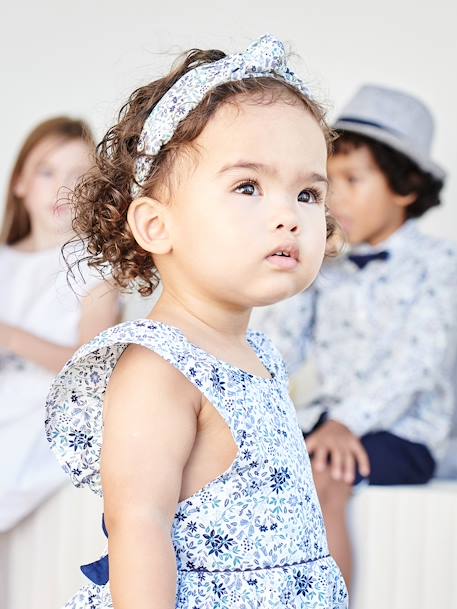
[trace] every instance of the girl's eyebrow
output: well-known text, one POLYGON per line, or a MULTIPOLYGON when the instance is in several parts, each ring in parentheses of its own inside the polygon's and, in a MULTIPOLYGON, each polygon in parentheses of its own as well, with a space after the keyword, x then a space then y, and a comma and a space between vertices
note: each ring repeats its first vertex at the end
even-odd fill
MULTIPOLYGON (((235 163, 225 165, 219 170, 218 174, 222 174, 228 171, 236 169, 247 169, 259 172, 267 173, 271 175, 275 175, 278 173, 275 168, 266 164, 246 161, 239 161, 235 163)), ((327 177, 317 172, 310 172, 302 176, 303 181, 315 183, 317 182, 321 182, 328 186, 329 185, 329 181, 327 177)))

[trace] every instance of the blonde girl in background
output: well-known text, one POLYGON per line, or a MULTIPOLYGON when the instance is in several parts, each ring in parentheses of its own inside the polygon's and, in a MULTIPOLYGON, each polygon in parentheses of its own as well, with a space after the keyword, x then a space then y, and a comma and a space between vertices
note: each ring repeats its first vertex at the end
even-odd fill
POLYGON ((61 247, 72 236, 70 207, 67 203, 68 193, 75 186, 78 179, 91 168, 94 143, 89 128, 83 121, 58 116, 39 124, 26 138, 14 165, 8 187, 3 222, 0 235, 0 531, 8 531, 33 510, 65 480, 49 449, 44 430, 44 401, 53 377, 78 347, 102 330, 119 320, 117 293, 105 282, 88 273, 82 265, 72 287, 68 283, 61 247))

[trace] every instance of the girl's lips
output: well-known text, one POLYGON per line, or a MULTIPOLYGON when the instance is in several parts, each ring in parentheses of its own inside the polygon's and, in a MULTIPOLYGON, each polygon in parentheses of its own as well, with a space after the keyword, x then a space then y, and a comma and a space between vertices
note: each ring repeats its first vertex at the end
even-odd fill
POLYGON ((61 216, 69 213, 70 211, 70 206, 67 204, 60 204, 52 206, 52 212, 54 216, 61 216))
POLYGON ((275 255, 271 255, 266 258, 267 262, 268 261, 274 266, 281 269, 286 270, 291 270, 295 268, 299 263, 297 259, 293 257, 281 256, 275 255))

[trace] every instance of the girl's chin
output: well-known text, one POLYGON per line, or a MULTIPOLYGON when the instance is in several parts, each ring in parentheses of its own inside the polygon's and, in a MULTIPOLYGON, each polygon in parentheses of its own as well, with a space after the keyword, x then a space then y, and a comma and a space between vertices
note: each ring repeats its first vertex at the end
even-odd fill
POLYGON ((258 307, 273 305, 288 299, 304 291, 308 287, 311 282, 310 282, 303 285, 291 287, 287 289, 279 290, 272 290, 269 294, 264 294, 262 298, 258 298, 253 306, 258 307))
POLYGON ((65 238, 73 232, 72 230, 71 223, 65 220, 60 222, 58 218, 54 218, 55 222, 48 224, 48 233, 55 233, 56 237, 60 237, 65 238))

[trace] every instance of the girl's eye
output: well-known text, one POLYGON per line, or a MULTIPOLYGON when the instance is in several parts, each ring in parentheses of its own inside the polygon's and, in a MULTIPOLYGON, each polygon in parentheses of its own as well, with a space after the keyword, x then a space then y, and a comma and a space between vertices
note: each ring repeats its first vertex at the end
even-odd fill
POLYGON ((308 189, 301 192, 298 196, 298 201, 308 204, 318 204, 322 202, 322 194, 318 191, 312 189, 308 189))
POLYGON ((48 169, 50 168, 42 167, 44 168, 40 168, 38 172, 40 176, 47 177, 51 177, 52 175, 52 170, 48 169))
POLYGON ((258 186, 255 182, 244 182, 236 187, 235 191, 236 193, 250 196, 259 195, 260 193, 258 186))

